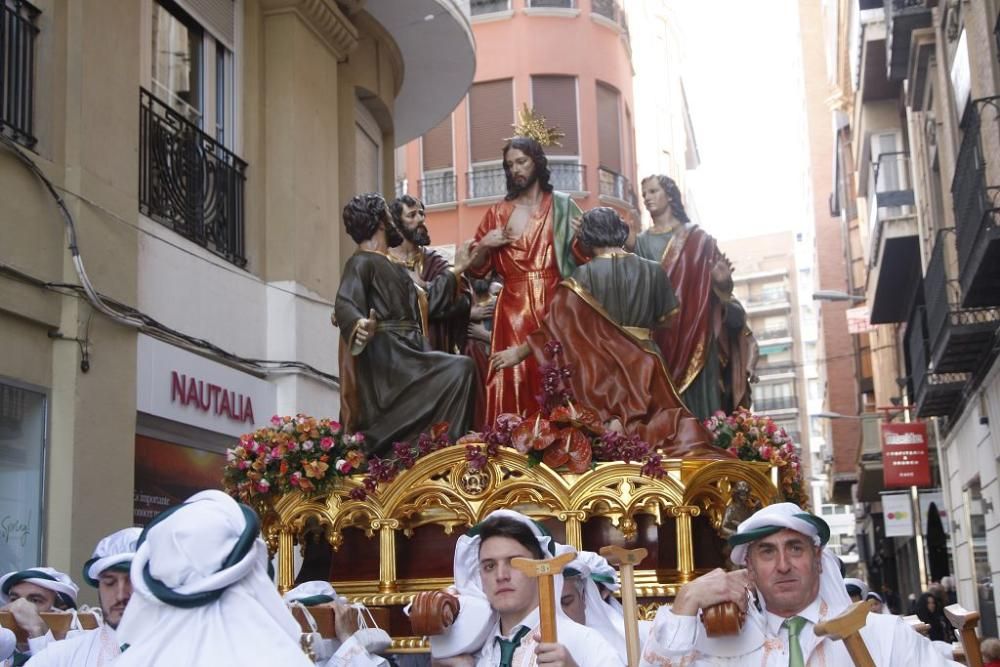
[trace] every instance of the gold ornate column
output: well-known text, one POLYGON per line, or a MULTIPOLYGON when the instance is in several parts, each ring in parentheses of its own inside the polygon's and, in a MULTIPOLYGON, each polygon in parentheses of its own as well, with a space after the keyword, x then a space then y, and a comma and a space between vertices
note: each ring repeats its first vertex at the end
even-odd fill
POLYGON ((679 579, 684 582, 690 581, 694 572, 693 535, 692 531, 691 518, 700 515, 701 511, 700 507, 694 506, 673 506, 669 508, 670 515, 676 519, 677 561, 679 579))
POLYGON ((558 515, 559 521, 564 522, 566 527, 566 543, 579 551, 583 549, 582 540, 582 524, 586 519, 586 512, 582 510, 561 511, 558 515))
POLYGON ((291 527, 283 526, 278 530, 278 586, 279 592, 283 594, 289 590, 294 586, 294 556, 293 552, 294 544, 294 533, 291 527))
POLYGON ((401 523, 396 519, 377 519, 372 522, 372 528, 379 531, 380 545, 380 572, 379 593, 393 593, 398 592, 398 585, 396 571, 395 531, 399 529, 401 523))

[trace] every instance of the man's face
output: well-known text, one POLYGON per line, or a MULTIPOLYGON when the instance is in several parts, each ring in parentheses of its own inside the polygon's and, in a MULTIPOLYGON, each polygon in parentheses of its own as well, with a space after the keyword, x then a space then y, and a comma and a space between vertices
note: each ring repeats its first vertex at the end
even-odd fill
POLYGON ((560 601, 565 614, 574 621, 583 625, 586 625, 586 609, 584 591, 585 582, 580 576, 564 578, 561 599, 560 601))
POLYGON ((506 153, 504 157, 504 163, 512 178, 516 191, 522 191, 534 184, 537 179, 536 170, 534 162, 527 154, 516 148, 510 148, 506 153))
POLYGON ((110 627, 117 628, 132 594, 132 586, 128 572, 105 570, 98 578, 98 590, 103 617, 110 627))
POLYGON ((24 598, 33 605, 39 613, 54 611, 57 597, 56 593, 50 590, 29 582, 21 582, 11 587, 9 594, 10 602, 24 598))
POLYGON ((411 207, 404 203, 402 205, 402 212, 400 217, 402 224, 400 231, 405 238, 412 243, 418 246, 425 246, 430 244, 430 238, 428 230, 425 223, 426 218, 423 206, 419 203, 411 207))
POLYGON ((533 553, 514 539, 507 537, 496 536, 485 539, 480 547, 479 560, 480 574, 484 591, 490 604, 497 612, 522 618, 538 606, 537 580, 512 567, 511 560, 516 557, 535 558, 533 553))
POLYGON ((784 529, 779 532, 753 542, 748 549, 747 569, 752 580, 763 597, 768 610, 776 615, 788 617, 799 613, 816 598, 819 588, 819 579, 822 569, 820 551, 806 535, 789 529, 784 529))
POLYGON ((669 204, 668 198, 658 179, 654 177, 648 179, 642 183, 642 196, 644 204, 651 216, 656 216, 664 212, 667 208, 669 204))
POLYGON ((387 246, 391 247, 397 247, 402 244, 404 239, 389 213, 388 208, 384 212, 382 225, 386 233, 387 246))

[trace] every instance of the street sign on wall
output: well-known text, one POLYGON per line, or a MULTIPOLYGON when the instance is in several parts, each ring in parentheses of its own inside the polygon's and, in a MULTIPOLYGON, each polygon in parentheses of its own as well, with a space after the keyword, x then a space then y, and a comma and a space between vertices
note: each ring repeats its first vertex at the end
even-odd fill
POLYGON ((909 494, 905 493, 883 494, 881 498, 885 531, 885 537, 910 537, 914 535, 914 526, 911 500, 909 494))
POLYGON ((882 445, 882 456, 885 488, 904 488, 914 486, 930 486, 931 482, 926 423, 885 423, 881 425, 882 445))

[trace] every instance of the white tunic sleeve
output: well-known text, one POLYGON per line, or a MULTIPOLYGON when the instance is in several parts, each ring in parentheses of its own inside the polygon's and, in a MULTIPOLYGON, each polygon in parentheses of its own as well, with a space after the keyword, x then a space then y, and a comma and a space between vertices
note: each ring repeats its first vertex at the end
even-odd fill
POLYGON ((675 664, 681 664, 680 660, 693 660, 697 652, 695 648, 699 630, 698 616, 684 616, 673 614, 669 608, 661 607, 657 614, 642 651, 641 665, 648 667, 657 667, 675 664))
POLYGON ((354 634, 348 640, 340 645, 332 657, 326 663, 326 667, 379 667, 387 662, 379 656, 370 654, 354 634))

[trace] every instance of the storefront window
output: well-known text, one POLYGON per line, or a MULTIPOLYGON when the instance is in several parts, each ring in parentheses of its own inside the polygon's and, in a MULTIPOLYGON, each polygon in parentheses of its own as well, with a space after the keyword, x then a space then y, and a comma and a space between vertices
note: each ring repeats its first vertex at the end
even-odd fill
POLYGON ((46 430, 46 396, 41 393, 0 382, 0 572, 24 569, 38 565, 41 551, 42 483, 46 430))
POLYGON ((977 481, 969 487, 972 541, 973 545, 976 590, 978 595, 978 607, 981 617, 981 628, 982 636, 989 637, 997 637, 997 630, 996 611, 992 577, 989 562, 986 541, 986 528, 983 514, 981 488, 977 481))

